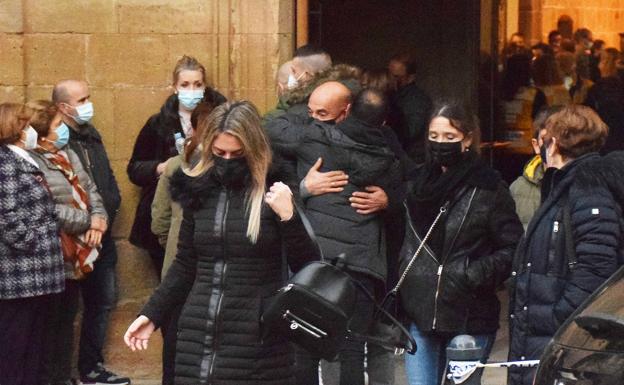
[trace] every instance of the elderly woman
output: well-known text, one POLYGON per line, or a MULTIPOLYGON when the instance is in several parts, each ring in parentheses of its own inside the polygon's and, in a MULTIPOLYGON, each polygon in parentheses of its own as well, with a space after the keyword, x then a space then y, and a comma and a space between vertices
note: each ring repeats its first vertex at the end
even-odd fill
POLYGON ((65 291, 52 297, 50 311, 47 318, 48 335, 44 351, 44 364, 46 372, 43 376, 41 383, 56 385, 71 383, 72 358, 74 337, 73 332, 74 320, 78 310, 79 292, 79 280, 94 269, 93 265, 98 256, 98 246, 107 227, 107 215, 104 205, 95 185, 89 175, 83 168, 78 156, 67 146, 70 128, 62 122, 58 108, 50 101, 40 100, 26 103, 33 113, 30 124, 38 134, 38 146, 31 154, 46 178, 54 203, 60 229, 62 250, 65 263, 65 291))
POLYGON ((34 149, 37 144, 37 132, 28 124, 30 115, 22 104, 5 103, 0 105, 0 380, 3 385, 31 385, 39 384, 42 345, 46 328, 47 307, 52 294, 63 292, 64 286, 63 260, 55 215, 55 207, 47 187, 45 179, 37 164, 26 150, 34 149))
MULTIPOLYGON (((514 259, 510 308, 510 360, 522 360, 539 359, 544 348, 559 327, 584 300, 617 269, 619 251, 622 240, 622 222, 620 209, 610 190, 596 180, 601 172, 598 153, 606 138, 608 129, 595 112, 586 106, 570 105, 549 117, 545 125, 547 132, 544 138, 543 150, 548 168, 542 182, 542 204, 529 224, 525 237, 520 243, 514 259)), ((515 385, 532 383, 534 371, 526 369, 511 369, 508 383, 515 385)))

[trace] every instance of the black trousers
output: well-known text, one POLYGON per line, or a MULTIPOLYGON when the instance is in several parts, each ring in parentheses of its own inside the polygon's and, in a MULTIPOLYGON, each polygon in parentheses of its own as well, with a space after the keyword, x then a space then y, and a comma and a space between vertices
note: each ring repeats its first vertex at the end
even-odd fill
POLYGON ((46 327, 46 317, 50 295, 20 299, 0 300, 0 384, 5 385, 38 385, 42 363, 43 343, 46 327))

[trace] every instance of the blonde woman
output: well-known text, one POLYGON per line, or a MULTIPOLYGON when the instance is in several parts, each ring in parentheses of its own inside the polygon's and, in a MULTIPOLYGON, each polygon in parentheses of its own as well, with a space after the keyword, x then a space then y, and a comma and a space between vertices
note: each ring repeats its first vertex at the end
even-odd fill
POLYGON ((162 282, 124 336, 125 343, 134 351, 146 349, 151 334, 161 323, 166 312, 178 303, 186 301, 178 325, 178 339, 176 349, 175 384, 206 384, 281 385, 294 383, 291 371, 293 358, 289 345, 282 341, 261 339, 260 316, 263 302, 282 285, 282 250, 286 251, 291 268, 296 271, 302 264, 316 256, 315 250, 294 210, 291 191, 284 184, 276 182, 266 191, 271 160, 270 146, 260 123, 258 112, 252 104, 244 101, 222 104, 198 124, 203 151, 200 162, 190 173, 192 178, 178 172, 172 178, 172 197, 180 202, 184 209, 176 258, 162 282))

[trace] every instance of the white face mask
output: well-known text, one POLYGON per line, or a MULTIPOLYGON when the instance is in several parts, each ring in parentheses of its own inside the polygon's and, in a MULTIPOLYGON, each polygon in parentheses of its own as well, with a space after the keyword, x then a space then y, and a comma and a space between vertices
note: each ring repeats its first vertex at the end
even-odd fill
POLYGON ((38 134, 36 130, 31 126, 29 125, 24 129, 25 135, 25 139, 20 141, 24 144, 24 148, 27 150, 34 150, 37 146, 38 134))
POLYGON ((298 87, 299 85, 299 81, 303 76, 305 73, 306 72, 302 72, 298 77, 295 77, 293 73, 290 73, 288 78, 287 85, 287 89, 291 90, 298 87))

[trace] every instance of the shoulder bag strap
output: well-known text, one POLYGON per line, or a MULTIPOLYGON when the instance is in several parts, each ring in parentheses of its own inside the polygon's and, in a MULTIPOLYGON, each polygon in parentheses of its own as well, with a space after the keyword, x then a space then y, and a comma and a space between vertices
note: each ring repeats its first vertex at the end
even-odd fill
POLYGON ((390 292, 389 294, 397 295, 396 294, 406 278, 409 271, 412 267, 415 261, 420 253, 424 247, 426 242, 429 238, 433 230, 443 214, 447 211, 450 201, 447 201, 439 210, 437 215, 417 249, 413 255, 405 269, 394 288, 390 292))
POLYGON ((309 237, 312 241, 317 247, 319 252, 321 262, 325 260, 322 248, 316 236, 312 226, 303 209, 293 200, 293 205, 296 211, 299 216, 304 227, 309 237))

